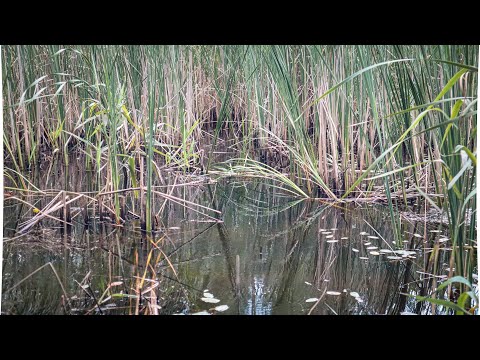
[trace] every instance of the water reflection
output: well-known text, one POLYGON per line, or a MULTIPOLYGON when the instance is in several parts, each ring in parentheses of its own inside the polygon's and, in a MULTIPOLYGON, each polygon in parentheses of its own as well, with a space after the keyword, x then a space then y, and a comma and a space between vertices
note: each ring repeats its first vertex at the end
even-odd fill
MULTIPOLYGON (((58 224, 45 221, 30 234, 18 239, 6 242, 4 246, 3 312, 9 314, 81 314, 90 313, 113 314, 153 313, 164 314, 188 314, 212 309, 220 305, 229 305, 224 314, 398 314, 405 311, 418 313, 430 311, 427 303, 418 303, 400 293, 424 293, 432 286, 432 278, 419 273, 431 266, 425 247, 446 233, 429 233, 425 240, 412 235, 423 231, 424 224, 401 223, 401 229, 393 229, 386 210, 380 206, 357 207, 352 205, 332 206, 313 201, 295 201, 284 196, 278 190, 260 182, 240 183, 229 182, 190 189, 184 188, 171 189, 174 195, 222 211, 223 223, 217 223, 177 204, 167 202, 160 221, 162 228, 151 240, 141 236, 138 220, 130 220, 123 229, 96 220, 88 228, 77 222, 70 236, 61 234, 58 224), (390 251, 409 248, 412 253, 394 261, 386 257, 396 255, 390 251), (50 267, 45 267, 12 289, 21 280, 50 261, 59 278, 50 267), (206 289, 219 303, 201 301, 206 289), (395 243, 394 233, 400 231, 403 237, 395 243), (306 303, 308 298, 318 298, 318 302, 306 303)), ((4 231, 7 237, 13 237, 20 218, 26 217, 23 207, 6 204, 4 231)), ((448 262, 448 251, 441 251, 437 261, 440 268, 448 262)))

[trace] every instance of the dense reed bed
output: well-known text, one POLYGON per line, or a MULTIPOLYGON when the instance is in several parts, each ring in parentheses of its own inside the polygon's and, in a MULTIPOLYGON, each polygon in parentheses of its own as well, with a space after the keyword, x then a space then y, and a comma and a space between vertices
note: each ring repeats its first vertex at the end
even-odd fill
POLYGON ((385 202, 388 206, 395 238, 401 239, 400 209, 420 198, 424 214, 430 208, 447 217, 453 243, 450 276, 463 276, 471 282, 475 261, 465 257, 465 248, 476 244, 476 124, 479 50, 476 46, 80 46, 2 46, 3 67, 5 175, 11 192, 25 191, 41 193, 23 174, 47 159, 68 166, 72 156, 82 158, 85 169, 95 178, 87 196, 69 192, 70 175, 65 171, 64 192, 38 216, 45 216, 64 208, 61 220, 68 224, 67 203, 79 200, 95 204, 100 214, 110 213, 118 225, 125 221, 125 197, 136 201, 143 228, 148 232, 155 228, 153 205, 155 197, 195 206, 152 187, 166 169, 214 177, 256 177, 273 179, 278 187, 300 198, 317 198, 339 202, 385 202), (221 143, 224 157, 218 162, 221 143))

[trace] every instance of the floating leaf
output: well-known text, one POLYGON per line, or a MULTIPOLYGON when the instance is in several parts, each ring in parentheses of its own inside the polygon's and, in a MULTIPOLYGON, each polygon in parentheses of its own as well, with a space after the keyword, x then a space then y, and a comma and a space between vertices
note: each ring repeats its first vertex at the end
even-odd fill
POLYGON ((410 255, 414 255, 417 253, 414 251, 400 250, 396 250, 398 251, 394 251, 398 254, 407 256, 410 255))
POLYGON ((342 294, 340 293, 342 292, 334 291, 327 291, 326 294, 331 295, 337 296, 342 294))
POLYGON ((356 297, 354 298, 361 296, 356 292, 350 292, 350 295, 354 297, 356 297))
POLYGON ((312 284, 306 281, 305 280, 305 284, 310 285, 311 287, 312 284))
POLYGON ((406 312, 408 311, 404 312, 401 312, 400 315, 417 315, 417 314, 410 312, 406 312))
POLYGON ((373 239, 379 239, 379 237, 375 236, 368 236, 368 238, 373 239))
POLYGON ((221 305, 214 308, 215 311, 222 312, 228 310, 229 306, 227 305, 221 305))
POLYGON ((206 292, 202 295, 206 298, 214 298, 214 295, 210 293, 206 292))
POLYGON ((328 240, 325 242, 330 243, 335 243, 339 241, 340 240, 328 240))
POLYGON ((380 253, 376 251, 370 251, 370 254, 378 256, 379 254, 380 256, 380 253))
POLYGON ((361 233, 359 234, 364 236, 365 235, 369 235, 369 233, 365 232, 359 232, 361 233))
POLYGON ((402 258, 403 257, 395 256, 387 256, 387 259, 394 260, 401 260, 402 258))
POLYGON ((366 242, 368 243, 364 243, 365 246, 371 245, 371 242, 366 242))
POLYGON ((317 302, 318 300, 318 298, 310 298, 305 301, 307 302, 317 302))
POLYGON ((380 253, 391 253, 394 251, 387 249, 380 249, 380 253))
POLYGON ((423 236, 419 234, 414 234, 414 237, 421 238, 423 238, 423 236))
POLYGON ((353 252, 357 252, 358 254, 359 250, 355 248, 352 248, 352 250, 353 252))
POLYGON ((449 241, 449 239, 447 238, 442 238, 440 239, 439 240, 440 244, 441 243, 449 241))
POLYGON ((333 238, 333 235, 329 235, 325 237, 328 238, 326 239, 333 238))
POLYGON ((370 246, 365 249, 370 250, 374 250, 379 248, 375 246, 374 246, 370 246))
POLYGON ((359 257, 359 259, 367 260, 370 258, 366 257, 359 257))
POLYGON ((211 315, 210 313, 204 310, 204 311, 197 312, 195 313, 190 314, 192 315, 211 315))
POLYGON ((209 303, 216 303, 220 302, 220 300, 215 298, 212 298, 204 297, 200 299, 203 301, 209 303))

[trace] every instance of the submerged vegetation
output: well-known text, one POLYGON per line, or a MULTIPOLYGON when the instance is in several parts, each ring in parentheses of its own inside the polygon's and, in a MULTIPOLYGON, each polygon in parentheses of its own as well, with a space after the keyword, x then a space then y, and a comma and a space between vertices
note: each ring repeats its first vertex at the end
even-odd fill
MULTIPOLYGON (((44 219, 54 219, 68 228, 72 218, 70 207, 82 208, 84 223, 89 224, 97 216, 102 220, 110 217, 115 226, 122 226, 129 216, 140 217, 143 232, 150 233, 160 226, 160 216, 168 201, 220 223, 222 215, 213 202, 208 206, 193 202, 162 187, 166 171, 180 174, 178 187, 197 187, 221 179, 267 178, 271 186, 299 199, 312 199, 341 207, 348 203, 384 203, 389 214, 394 244, 402 245, 402 213, 407 220, 420 215, 425 220, 424 235, 431 212, 440 219, 439 228, 448 228, 452 243, 446 294, 437 292, 431 300, 440 303, 445 295, 453 300, 452 284, 458 284, 462 305, 466 312, 477 303, 478 296, 471 290, 476 263, 476 147, 479 50, 476 46, 80 46, 2 46, 4 140, 6 192, 5 204, 18 201, 31 209, 32 217, 18 227, 18 235, 28 232, 44 219), (38 189, 27 173, 36 169, 53 177, 54 164, 64 166, 60 189, 38 189), (88 174, 85 190, 74 187, 69 165, 79 160, 88 174), (52 198, 41 207, 32 205, 32 196, 52 198), (416 215, 410 210, 415 203, 416 215)), ((435 274, 440 245, 437 240, 427 263, 430 272, 435 274)))

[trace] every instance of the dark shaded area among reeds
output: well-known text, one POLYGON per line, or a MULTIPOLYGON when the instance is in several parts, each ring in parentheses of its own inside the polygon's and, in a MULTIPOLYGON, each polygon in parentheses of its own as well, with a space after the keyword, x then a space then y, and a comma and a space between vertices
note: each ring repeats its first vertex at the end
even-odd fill
POLYGON ((61 193, 56 188, 52 202, 34 210, 37 216, 23 224, 24 231, 34 226, 39 220, 55 214, 64 225, 70 223, 68 206, 83 206, 87 220, 92 205, 100 217, 109 216, 118 226, 125 222, 129 204, 147 232, 155 229, 159 212, 155 213, 154 198, 195 208, 213 219, 221 219, 220 211, 175 197, 153 186, 163 181, 163 171, 176 171, 197 176, 184 182, 193 186, 221 177, 268 178, 286 193, 301 198, 314 198, 336 202, 382 202, 387 205, 395 238, 401 238, 400 210, 421 198, 423 215, 431 209, 447 219, 453 243, 450 276, 459 275, 471 280, 475 262, 465 255, 465 247, 476 245, 476 153, 478 66, 478 45, 390 46, 81 46, 2 46, 5 176, 7 201, 20 201, 29 206, 22 195, 45 193, 45 189, 37 189, 26 174, 34 168, 50 174, 55 164, 64 166, 61 193), (72 158, 81 160, 90 179, 86 193, 74 192, 68 170, 72 158))

